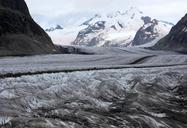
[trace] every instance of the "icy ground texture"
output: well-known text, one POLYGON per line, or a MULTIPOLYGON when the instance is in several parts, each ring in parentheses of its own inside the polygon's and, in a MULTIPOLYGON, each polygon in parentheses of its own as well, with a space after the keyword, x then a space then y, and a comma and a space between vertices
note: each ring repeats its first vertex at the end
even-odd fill
POLYGON ((74 70, 91 69, 95 68, 96 69, 106 68, 121 67, 128 65, 136 64, 141 65, 157 65, 180 64, 187 64, 187 56, 185 55, 174 53, 167 52, 157 51, 146 50, 141 48, 90 48, 82 48, 82 47, 78 49, 84 53, 93 54, 91 55, 80 55, 72 54, 66 55, 62 54, 58 55, 50 55, 23 57, 10 57, 0 58, 0 76, 8 74, 26 73, 46 72, 44 73, 52 72, 68 70, 74 70))
POLYGON ((187 127, 187 106, 186 102, 187 98, 187 66, 178 66, 176 67, 131 69, 110 70, 96 71, 89 71, 69 73, 44 74, 29 76, 24 76, 16 78, 8 78, 0 79, 0 123, 5 125, 0 126, 2 128, 183 128, 187 127))

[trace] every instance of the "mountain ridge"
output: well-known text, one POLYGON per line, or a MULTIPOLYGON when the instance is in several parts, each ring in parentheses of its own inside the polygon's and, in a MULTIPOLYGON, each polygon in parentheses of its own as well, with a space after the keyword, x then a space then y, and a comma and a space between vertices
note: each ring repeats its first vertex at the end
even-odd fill
POLYGON ((74 45, 93 46, 99 46, 97 47, 104 46, 112 46, 123 47, 140 45, 151 42, 157 38, 161 38, 165 36, 169 31, 172 25, 168 22, 164 22, 157 20, 145 15, 142 11, 135 7, 131 7, 130 9, 124 12, 118 11, 112 14, 104 15, 105 16, 100 15, 96 15, 92 18, 84 22, 82 25, 87 26, 85 29, 81 30, 75 40, 72 44, 74 45), (152 33, 148 36, 155 36, 153 37, 149 37, 149 39, 142 39, 146 37, 145 31, 147 33, 152 33), (144 31, 144 26, 148 25, 147 29, 151 29, 153 30, 144 31), (137 38, 140 34, 142 35, 141 39, 137 38), (99 28, 102 22, 103 23, 101 27, 99 28))
POLYGON ((160 50, 172 50, 174 51, 185 52, 186 54, 187 50, 187 13, 175 26, 174 25, 168 35, 165 36, 165 37, 158 41, 158 43, 152 47, 153 49, 160 50))
MULTIPOLYGON (((120 47, 135 46, 140 44, 134 42, 138 41, 137 40, 136 35, 139 30, 145 25, 144 20, 142 20, 142 17, 147 17, 151 18, 151 21, 155 20, 154 19, 150 17, 145 15, 143 12, 136 7, 131 7, 131 8, 125 11, 118 11, 110 13, 104 14, 96 14, 81 23, 77 26, 65 27, 62 31, 58 31, 58 30, 48 32, 54 42, 55 43, 61 45, 76 45, 87 46, 108 47, 120 47)), ((157 20, 158 24, 152 25, 154 29, 154 31, 153 30, 150 32, 155 32, 158 35, 154 38, 150 38, 149 40, 144 40, 141 44, 149 43, 149 41, 158 40, 165 36, 173 25, 169 22, 157 20)))
POLYGON ((27 55, 44 54, 55 53, 57 52, 54 45, 51 40, 50 38, 45 32, 32 18, 29 12, 29 10, 24 0, 0 0, 0 18, 1 16, 0 25, 0 56, 8 56, 23 55, 27 55))

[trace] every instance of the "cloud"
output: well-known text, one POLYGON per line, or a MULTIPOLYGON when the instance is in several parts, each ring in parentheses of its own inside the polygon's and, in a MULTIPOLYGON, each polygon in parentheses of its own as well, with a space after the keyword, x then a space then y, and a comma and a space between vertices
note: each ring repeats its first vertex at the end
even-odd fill
POLYGON ((119 10, 125 11, 126 10, 131 6, 135 6, 142 10, 145 14, 158 19, 163 20, 169 21, 175 23, 183 16, 187 13, 186 7, 187 3, 187 0, 25 0, 27 3, 31 12, 31 14, 37 22, 43 26, 47 26, 50 24, 62 23, 63 24, 68 25, 72 24, 75 20, 81 20, 86 18, 84 17, 89 17, 95 14, 96 13, 107 13, 119 10))

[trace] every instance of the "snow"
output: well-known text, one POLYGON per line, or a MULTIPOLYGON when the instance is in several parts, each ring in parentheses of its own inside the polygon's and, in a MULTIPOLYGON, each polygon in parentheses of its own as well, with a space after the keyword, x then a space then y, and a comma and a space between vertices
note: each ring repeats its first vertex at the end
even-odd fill
MULTIPOLYGON (((139 28, 143 25, 143 21, 141 20, 141 16, 143 16, 143 14, 141 14, 137 8, 131 8, 131 9, 126 12, 127 13, 117 12, 116 13, 109 15, 111 16, 107 15, 104 14, 99 17, 96 17, 92 19, 89 23, 89 25, 93 25, 99 21, 105 21, 105 29, 102 30, 102 29, 94 33, 91 33, 83 39, 83 42, 86 43, 88 42, 95 37, 102 39, 100 41, 96 43, 96 46, 100 47, 105 45, 105 43, 109 41, 111 43, 110 45, 127 45, 132 41, 135 35, 139 28), (134 14, 136 14, 132 20, 131 16, 134 14), (116 30, 113 28, 110 27, 115 26, 116 30)), ((82 45, 86 45, 84 44, 79 44, 82 45)))
MULTIPOLYGON (((149 47, 153 46, 161 39, 167 35, 165 34, 168 34, 172 27, 172 25, 169 25, 164 22, 160 21, 159 20, 158 25, 156 25, 155 29, 154 27, 154 31, 155 33, 159 33, 159 34, 156 38, 155 40, 154 38, 154 40, 150 42, 139 46, 134 46, 137 47, 149 47)), ((149 32, 148 34, 150 34, 149 32)))
POLYGON ((167 24, 163 22, 158 22, 158 25, 156 25, 155 30, 161 34, 159 36, 163 37, 164 36, 167 34, 168 34, 172 27, 172 25, 167 24))
POLYGON ((106 40, 116 40, 120 41, 125 39, 123 38, 128 39, 130 36, 131 38, 131 40, 135 37, 131 36, 136 34, 136 32, 134 31, 130 31, 126 32, 122 31, 120 32, 108 33, 110 34, 106 35, 106 40))
POLYGON ((147 47, 151 47, 155 45, 158 41, 164 37, 165 36, 160 36, 156 37, 156 39, 148 43, 142 45, 136 46, 133 47, 142 47, 146 48, 147 47))
MULTIPOLYGON (((142 19, 141 18, 142 16, 146 16, 136 7, 132 7, 126 11, 122 12, 123 11, 119 11, 109 14, 100 14, 96 15, 92 18, 86 21, 81 25, 74 25, 66 27, 62 30, 52 31, 54 32, 48 32, 48 33, 52 39, 55 44, 64 45, 72 45, 72 43, 76 38, 79 32, 82 31, 89 26, 98 25, 97 23, 105 21, 105 29, 95 30, 95 32, 94 33, 90 33, 86 35, 84 39, 80 41, 80 45, 84 46, 88 44, 85 44, 91 41, 91 39, 92 39, 96 37, 100 39, 96 44, 95 46, 99 47, 104 46, 106 42, 110 42, 110 44, 108 45, 115 46, 128 46, 130 43, 134 38, 137 31, 142 27, 144 23, 142 19), (114 25, 115 29, 111 27, 114 25)), ((159 34, 159 39, 168 34, 169 30, 171 29, 172 25, 161 21, 159 21, 159 24, 155 26, 159 34)), ((146 27, 151 24, 143 26, 146 27)))
POLYGON ((3 116, 5 117, 0 116, 0 126, 9 122, 12 118, 11 117, 7 117, 3 116))

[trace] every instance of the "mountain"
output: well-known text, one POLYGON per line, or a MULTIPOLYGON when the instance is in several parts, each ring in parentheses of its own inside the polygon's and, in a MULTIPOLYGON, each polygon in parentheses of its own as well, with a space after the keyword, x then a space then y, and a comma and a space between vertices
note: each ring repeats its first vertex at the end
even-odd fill
POLYGON ((130 9, 124 12, 122 12, 118 11, 112 14, 105 15, 101 15, 97 14, 92 18, 82 23, 83 24, 80 25, 85 27, 84 29, 80 30, 76 38, 73 42, 72 44, 74 45, 91 46, 99 46, 97 47, 106 46, 120 46, 124 47, 131 46, 135 46, 144 44, 157 40, 157 41, 163 37, 168 33, 172 26, 172 24, 154 19, 145 15, 142 11, 135 7, 131 7, 130 9))
POLYGON ((43 54, 52 53, 56 52, 55 46, 53 44, 50 38, 41 27, 37 24, 35 22, 32 18, 30 14, 27 6, 24 0, 0 0, 0 56, 24 55, 43 54))
POLYGON ((146 17, 141 17, 141 18, 144 22, 143 26, 138 30, 132 42, 132 46, 144 45, 148 43, 149 43, 149 44, 157 41, 166 35, 167 32, 168 34, 168 29, 169 31, 171 25, 172 25, 171 23, 163 22, 159 21, 155 19, 152 20, 151 17, 145 16, 146 17))
POLYGON ((63 27, 59 26, 61 25, 56 25, 56 27, 53 27, 45 29, 46 32, 51 32, 57 30, 63 30, 63 27))
POLYGON ((176 51, 187 52, 187 13, 171 30, 168 35, 163 38, 153 47, 154 49, 165 50, 171 50, 176 51))

